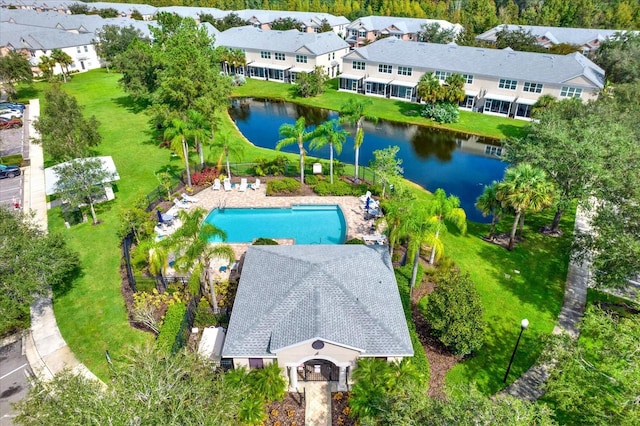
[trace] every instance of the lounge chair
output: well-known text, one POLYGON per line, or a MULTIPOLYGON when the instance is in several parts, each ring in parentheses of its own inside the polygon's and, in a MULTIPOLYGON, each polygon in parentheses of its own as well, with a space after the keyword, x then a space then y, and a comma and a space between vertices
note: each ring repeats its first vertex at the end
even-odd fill
POLYGON ((200 200, 196 197, 191 196, 185 193, 182 193, 181 195, 183 200, 187 202, 194 203, 198 203, 199 201, 200 200))
POLYGON ((362 238, 365 243, 370 244, 385 244, 386 242, 386 235, 380 234, 374 234, 372 235, 363 235, 362 238))
POLYGON ((212 190, 220 190, 221 188, 221 184, 220 179, 216 178, 215 180, 214 178, 214 183, 212 187, 212 190))
POLYGON ((224 181, 224 190, 227 191, 231 191, 232 189, 232 187, 231 182, 229 178, 225 178, 224 181))
POLYGON ((184 200, 180 200, 176 198, 174 198, 173 201, 175 206, 179 208, 185 209, 189 207, 189 203, 188 202, 184 200))
POLYGON ((366 200, 367 198, 371 198, 371 194, 372 195, 370 191, 367 191, 365 195, 361 196, 360 199, 363 203, 367 201, 366 200))
POLYGON ((260 188, 260 186, 261 182, 259 178, 256 178, 255 183, 251 185, 251 188, 254 190, 256 190, 260 188))
POLYGON ((245 192, 247 188, 248 184, 247 185, 247 180, 246 178, 242 178, 238 190, 240 192, 245 192))
POLYGON ((366 203, 360 206, 365 210, 368 210, 379 209, 379 202, 374 200, 375 199, 370 198, 369 200, 368 207, 366 201, 364 202, 366 203))

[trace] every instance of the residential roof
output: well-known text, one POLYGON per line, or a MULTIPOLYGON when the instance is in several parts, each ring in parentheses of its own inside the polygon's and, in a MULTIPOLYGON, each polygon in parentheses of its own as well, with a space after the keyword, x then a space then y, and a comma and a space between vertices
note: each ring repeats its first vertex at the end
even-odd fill
MULTIPOLYGON (((536 82, 561 84, 582 75, 593 83, 593 87, 603 88, 604 84, 604 71, 589 59, 579 53, 563 55, 514 51, 510 49, 492 49, 461 46, 451 43, 446 45, 440 44, 405 41, 392 38, 386 38, 355 50, 346 55, 343 59, 358 60, 362 59, 378 63, 415 67, 420 69, 439 70, 454 73, 480 75, 536 82)), ((580 84, 572 83, 572 85, 580 86, 580 84)))
POLYGON ((166 12, 175 14, 182 17, 190 17, 194 19, 199 19, 200 14, 207 14, 211 15, 216 19, 221 19, 228 15, 231 12, 222 10, 215 8, 200 7, 178 6, 169 6, 165 7, 159 7, 157 12, 166 12))
POLYGON ((377 30, 381 31, 390 27, 395 27, 403 33, 416 33, 421 31, 423 25, 438 23, 442 29, 455 28, 456 34, 464 28, 459 24, 454 24, 448 21, 444 20, 427 19, 384 16, 365 16, 357 19, 347 26, 347 29, 358 29, 362 28, 368 31, 372 31, 377 30))
POLYGON ((124 3, 104 2, 83 2, 79 1, 77 3, 85 3, 90 10, 94 9, 99 10, 107 9, 111 8, 116 10, 120 13, 126 15, 130 15, 136 9, 141 15, 146 16, 153 16, 157 11, 157 7, 145 4, 124 3))
POLYGON ((316 33, 305 33, 294 30, 283 31, 271 30, 264 30, 251 26, 231 28, 219 34, 216 38, 215 45, 233 48, 264 50, 295 53, 305 48, 315 55, 319 55, 342 49, 348 48, 348 44, 334 32, 316 33))
POLYGON ((359 350, 367 356, 413 356, 413 350, 389 254, 386 246, 342 245, 292 245, 288 246, 249 246, 246 256, 222 355, 224 357, 268 357, 285 348, 308 341, 318 339, 359 350))
POLYGON ((604 29, 580 28, 552 27, 548 26, 513 25, 503 24, 495 27, 477 36, 476 40, 495 42, 497 33, 502 30, 515 31, 521 30, 528 32, 537 37, 545 37, 555 44, 559 44, 564 43, 581 46, 591 43, 595 40, 603 41, 622 30, 604 29))
POLYGON ((42 28, 25 25, 9 23, 2 23, 3 31, 0 32, 0 46, 5 46, 10 45, 17 50, 23 49, 36 50, 52 50, 60 47, 60 49, 69 47, 89 45, 93 43, 94 35, 90 33, 85 33, 77 34, 54 28, 42 28))
POLYGON ((45 189, 46 195, 51 195, 57 193, 56 186, 58 181, 57 168, 62 167, 73 162, 98 159, 102 162, 104 170, 109 172, 113 175, 105 179, 100 183, 107 183, 120 179, 114 162, 111 156, 102 156, 96 157, 79 158, 44 169, 45 175, 45 189))
POLYGON ((230 11, 227 13, 234 13, 244 20, 249 20, 253 18, 262 24, 271 23, 279 19, 292 18, 308 26, 319 26, 320 22, 325 18, 331 27, 349 24, 349 20, 343 16, 336 16, 328 13, 314 12, 289 11, 275 10, 245 9, 243 10, 230 11))

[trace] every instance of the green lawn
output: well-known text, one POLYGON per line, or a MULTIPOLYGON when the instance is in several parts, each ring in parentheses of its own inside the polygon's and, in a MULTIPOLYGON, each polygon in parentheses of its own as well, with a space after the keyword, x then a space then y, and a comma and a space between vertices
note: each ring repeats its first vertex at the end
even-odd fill
POLYGON ((233 95, 237 97, 259 97, 286 100, 292 102, 338 111, 349 98, 366 99, 371 100, 372 104, 369 109, 371 113, 381 119, 406 123, 437 127, 500 139, 524 136, 524 127, 528 122, 465 111, 460 111, 460 122, 451 124, 439 125, 428 119, 418 116, 405 114, 421 109, 418 104, 395 100, 372 97, 346 92, 337 92, 337 79, 331 81, 325 91, 320 97, 304 98, 296 96, 293 85, 274 82, 269 82, 252 79, 247 79, 247 84, 233 88, 233 95))
MULTIPOLYGON (((98 150, 100 154, 113 156, 121 178, 117 185, 116 200, 99 206, 98 217, 104 222, 97 226, 82 224, 65 229, 59 209, 49 211, 50 230, 64 233, 72 246, 82 254, 83 273, 66 292, 55 293, 54 306, 61 332, 78 358, 100 377, 106 379, 109 373, 103 352, 108 349, 116 362, 126 345, 152 341, 151 335, 137 331, 129 327, 120 290, 121 280, 119 269, 121 255, 117 232, 119 211, 131 203, 138 193, 146 194, 158 185, 153 173, 168 164, 181 168, 182 163, 167 150, 158 148, 145 113, 138 110, 117 85, 119 75, 98 70, 76 75, 63 88, 76 96, 87 114, 95 114, 101 124, 100 131, 104 139, 98 150)), ((537 337, 550 332, 559 311, 568 261, 568 237, 557 239, 542 238, 534 231, 541 223, 528 216, 527 240, 511 253, 482 241, 479 237, 486 232, 486 226, 470 223, 467 237, 451 234, 445 236, 446 253, 465 271, 469 272, 479 288, 485 307, 485 317, 488 321, 487 342, 477 356, 456 367, 448 376, 448 384, 476 381, 483 391, 489 393, 499 388, 518 330, 520 319, 526 317, 531 321, 510 376, 514 379, 533 363, 540 349, 537 337), (511 274, 510 280, 505 278, 505 273, 511 274), (514 268, 520 270, 520 274, 513 273, 514 268)), ((254 147, 245 140, 247 148, 242 160, 248 162, 258 157, 272 157, 283 153, 254 147)), ((260 96, 286 92, 288 85, 261 82, 260 96)), ((397 106, 393 101, 375 99, 377 113, 387 111, 390 115, 397 106)), ((339 106, 350 95, 333 91, 325 95, 332 105, 339 106)), ((221 126, 223 131, 232 131, 232 137, 243 139, 229 118, 225 117, 221 126)), ((42 84, 21 91, 21 98, 41 96, 42 84)), ((253 87, 252 95, 258 95, 257 82, 252 81, 238 90, 247 91, 253 87)), ((571 230, 573 217, 566 217, 562 225, 565 230, 571 230)), ((220 157, 219 151, 206 153, 214 164, 220 157)))

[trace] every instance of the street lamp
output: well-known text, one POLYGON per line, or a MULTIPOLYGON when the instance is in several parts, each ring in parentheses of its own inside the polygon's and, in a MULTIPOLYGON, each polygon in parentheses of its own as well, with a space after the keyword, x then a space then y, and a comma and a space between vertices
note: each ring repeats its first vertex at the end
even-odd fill
POLYGON ((517 340, 512 354, 504 377, 503 382, 506 383, 512 364, 523 332, 528 326, 530 322, 526 319, 522 319, 521 324, 521 329, 517 340))

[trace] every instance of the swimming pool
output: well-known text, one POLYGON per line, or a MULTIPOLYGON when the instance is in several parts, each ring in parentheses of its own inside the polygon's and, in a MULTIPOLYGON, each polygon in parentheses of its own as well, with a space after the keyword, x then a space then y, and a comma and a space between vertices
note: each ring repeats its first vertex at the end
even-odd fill
MULTIPOLYGON (((227 235, 227 243, 249 243, 258 238, 285 239, 293 238, 296 244, 343 244, 346 236, 346 222, 340 207, 336 205, 295 205, 290 208, 231 208, 215 209, 210 212, 205 221, 225 231, 227 235)), ((210 242, 220 242, 220 239, 212 238, 210 242)))

